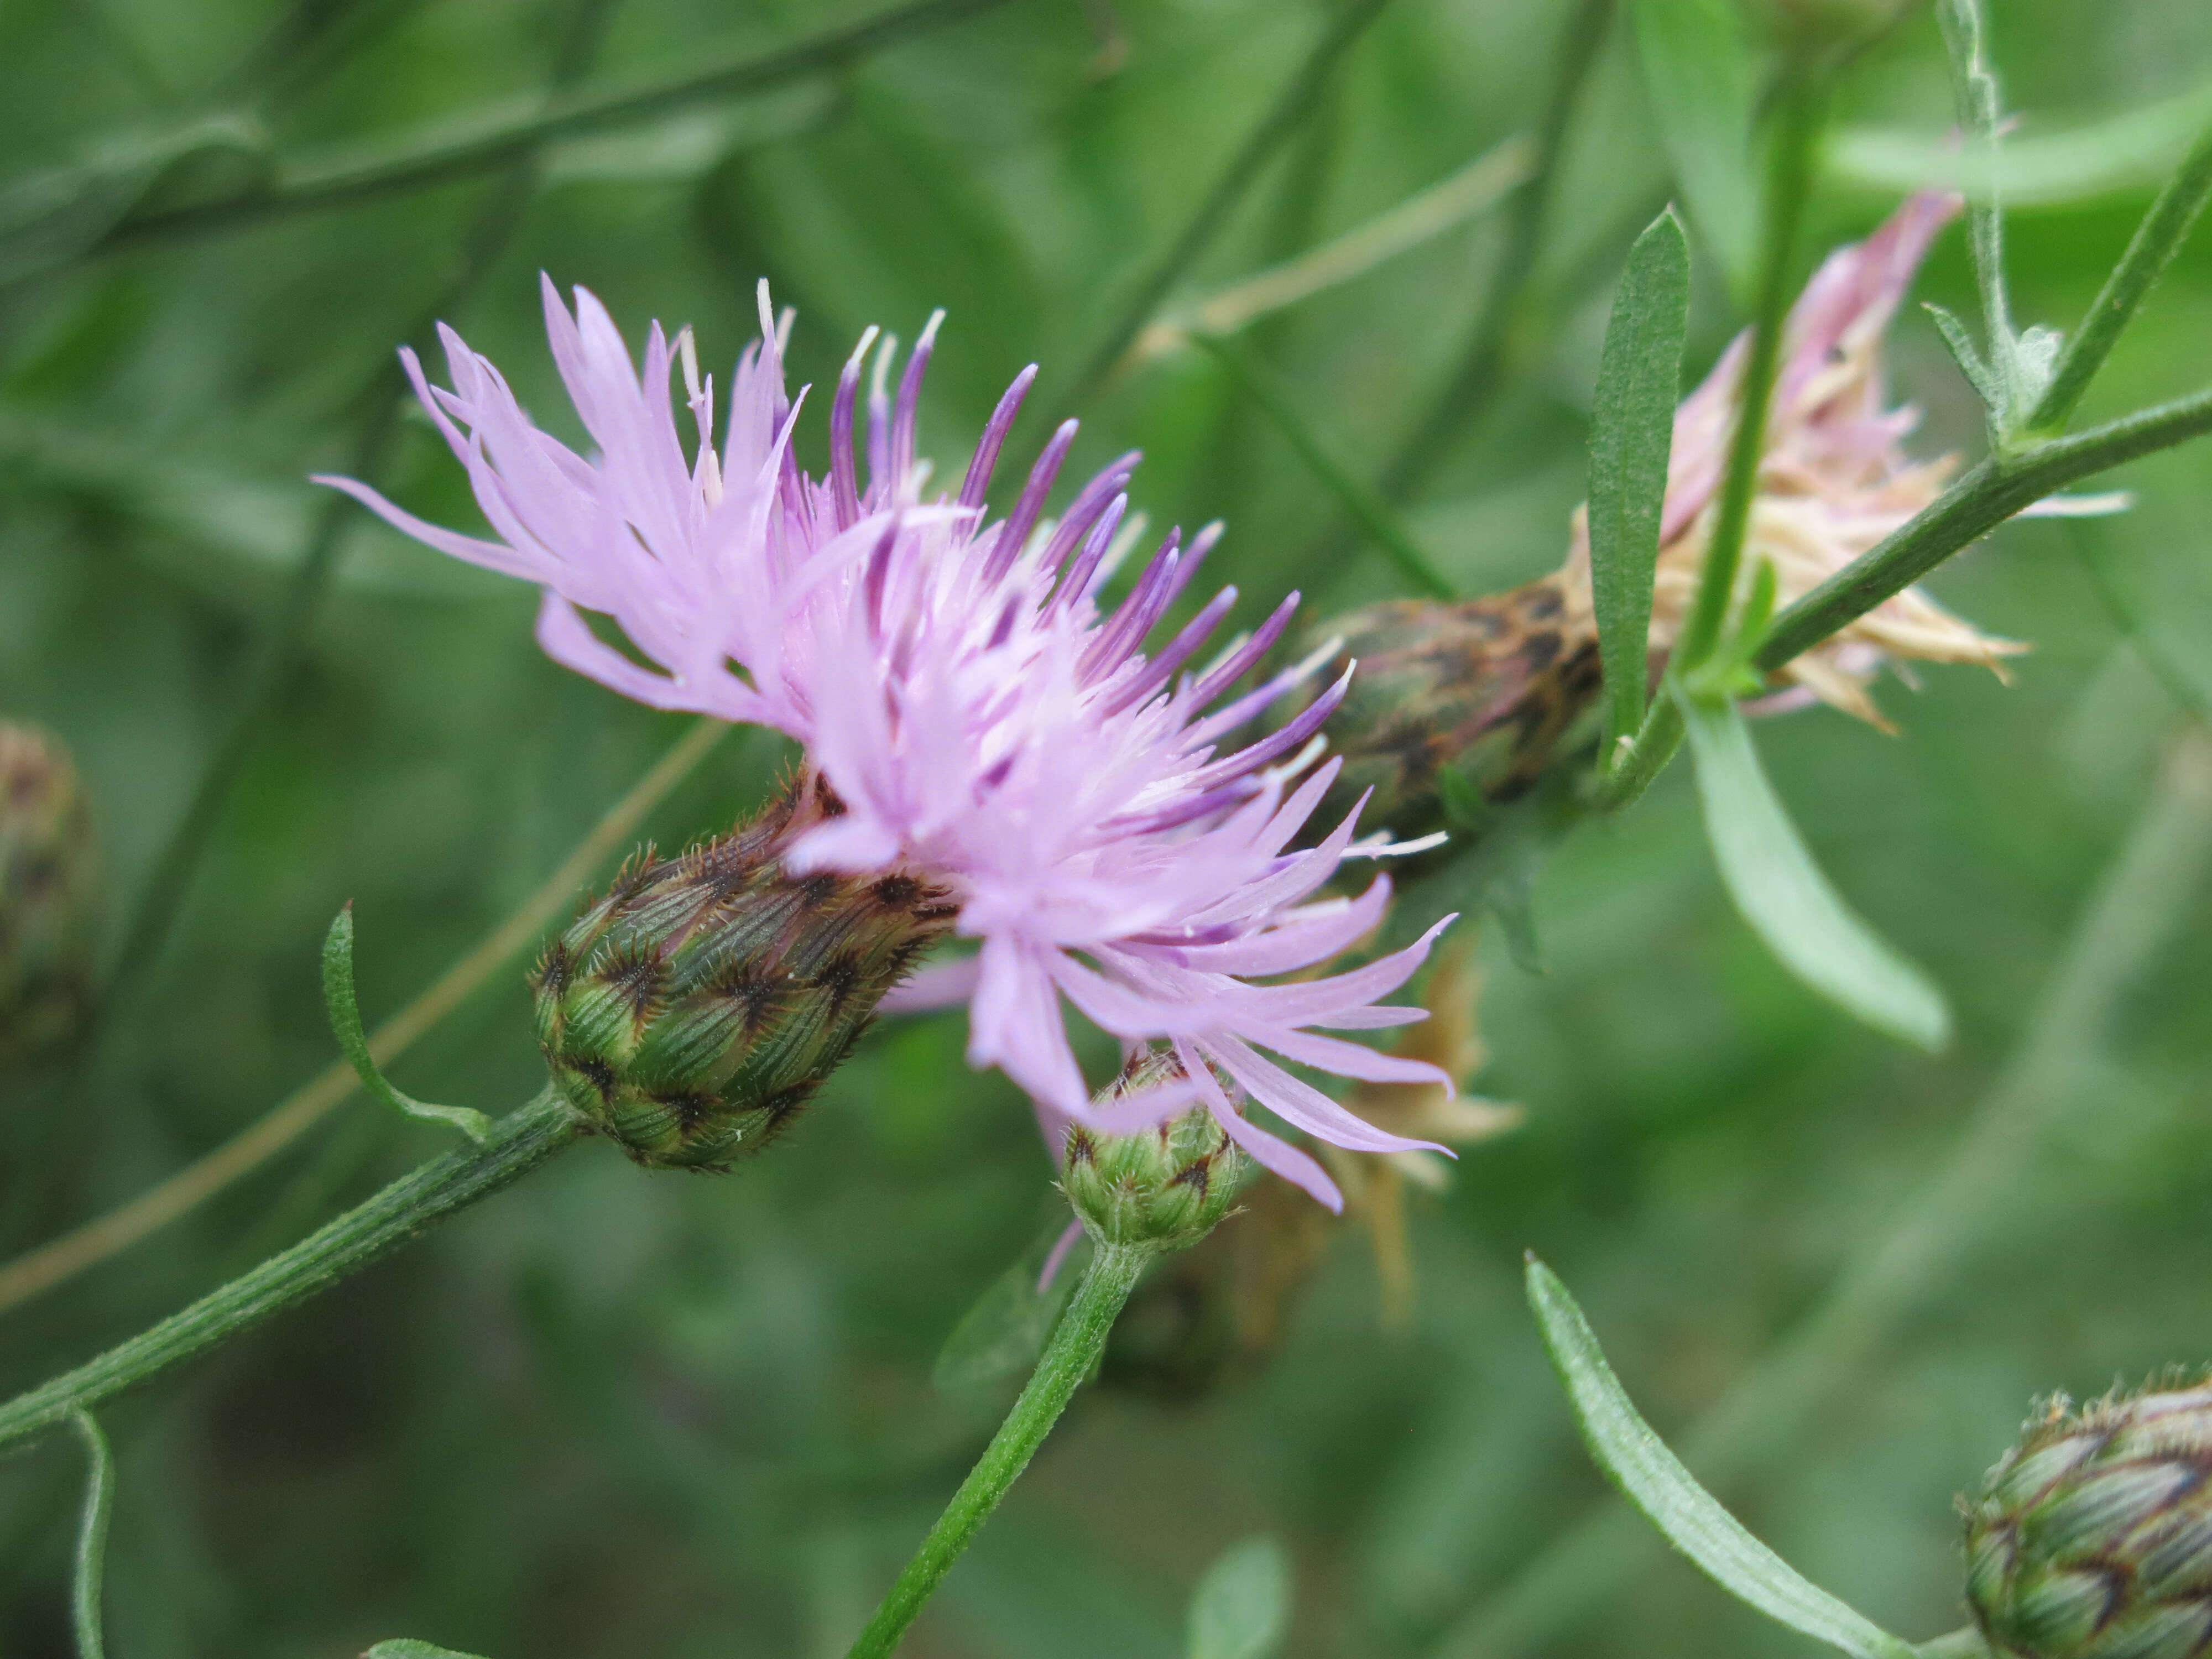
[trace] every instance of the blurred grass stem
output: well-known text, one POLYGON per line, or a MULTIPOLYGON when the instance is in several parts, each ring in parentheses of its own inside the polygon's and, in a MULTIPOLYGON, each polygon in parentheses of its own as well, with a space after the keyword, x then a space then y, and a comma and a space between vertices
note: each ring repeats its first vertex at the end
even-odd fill
POLYGON ((1279 150, 1304 125, 1326 91, 1339 63, 1390 0, 1346 0, 1287 83, 1244 138, 1179 234, 1142 278, 1062 397, 1048 427, 1054 428, 1099 391, 1169 293, 1212 245, 1279 150))
MULTIPOLYGON (((333 493, 319 514, 300 568, 283 599, 233 723, 201 775, 190 800, 140 890, 85 1033, 70 1095, 80 1099, 91 1082, 102 1036, 155 971, 233 787, 265 726, 307 659, 308 635, 335 578, 345 538, 356 509, 349 499, 333 493)), ((527 153, 505 179, 489 191, 468 228, 447 278, 413 333, 419 349, 427 349, 441 314, 460 305, 493 267, 519 229, 535 191, 536 158, 527 153)), ((386 362, 363 392, 364 410, 346 471, 365 478, 380 474, 398 438, 408 382, 396 360, 386 362)), ((582 0, 574 4, 551 71, 550 84, 562 86, 586 72, 613 0, 582 0)))
POLYGON ((1522 297, 1534 272, 1553 191, 1576 105, 1603 46, 1615 10, 1614 0, 1581 0, 1566 21, 1559 44, 1525 179, 1512 195, 1503 246, 1458 368, 1426 415, 1382 472, 1377 484, 1382 496, 1393 501, 1423 490, 1461 434, 1489 408, 1498 392, 1522 297))
MULTIPOLYGON (((2021 1036, 1941 1169, 1903 1203, 1887 1225, 1849 1255, 1820 1305, 1677 1442, 1684 1460, 1706 1485, 1717 1487, 1748 1480, 1787 1451, 1827 1401, 1863 1384, 1868 1366, 1990 1229, 2056 1122, 2081 1096, 2083 1076, 2104 1044, 2122 997, 2195 915, 2191 902, 2212 865, 2212 732, 2192 721, 2172 747, 2139 816, 2021 1028, 2021 1036)), ((1656 1540, 1633 1513, 1611 1502, 1540 1552, 1499 1591, 1449 1632, 1436 1650, 1437 1659, 1502 1659, 1556 1648, 1570 1631, 1589 1621, 1662 1554, 1656 1540)))
POLYGON ((917 0, 768 52, 726 56, 641 84, 566 93, 379 144, 361 146, 282 168, 275 183, 265 190, 229 199, 154 212, 125 221, 98 245, 95 252, 203 234, 437 184, 527 156, 547 143, 659 115, 694 103, 761 92, 842 67, 915 36, 1005 6, 1011 0, 917 0))
POLYGON ((1408 535, 1385 503, 1328 453, 1302 417, 1291 394, 1239 340, 1225 336, 1199 332, 1190 337, 1226 370, 1243 393, 1263 411, 1346 510, 1364 528, 1410 586, 1431 598, 1446 601, 1457 596, 1452 584, 1408 535))
POLYGON ((891 1653, 933 1591, 1026 1467, 1074 1394, 1098 1363, 1111 1328, 1152 1255, 1150 1250, 1102 1244, 1096 1249, 1073 1297, 1055 1326, 1031 1377, 986 1449, 848 1652, 848 1659, 884 1659, 891 1653))
MULTIPOLYGON (((283 1151, 355 1092, 359 1084, 349 1062, 337 1060, 240 1134, 123 1206, 0 1267, 0 1313, 4 1313, 119 1253, 178 1218, 283 1151)), ((701 720, 653 766, 520 905, 369 1036, 369 1051, 380 1064, 388 1065, 446 1018, 574 902, 577 890, 601 865, 632 838, 643 818, 690 774, 731 728, 717 720, 701 720)))
POLYGON ((33 1436, 132 1388, 359 1271, 447 1216, 502 1188, 586 1133, 584 1124, 550 1086, 530 1103, 497 1121, 492 1139, 426 1164, 297 1244, 173 1316, 69 1372, 0 1407, 0 1446, 33 1436))

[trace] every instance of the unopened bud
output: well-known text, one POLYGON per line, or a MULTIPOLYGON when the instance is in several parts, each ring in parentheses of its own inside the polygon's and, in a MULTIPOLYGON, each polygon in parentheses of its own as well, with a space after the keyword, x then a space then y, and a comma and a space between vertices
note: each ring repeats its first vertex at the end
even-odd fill
MULTIPOLYGON (((1200 1106, 1148 1129, 1128 1134, 1107 1134, 1078 1123, 1068 1129, 1062 1150, 1062 1188, 1087 1231, 1104 1244, 1177 1249, 1203 1238, 1231 1209, 1244 1170, 1243 1156, 1209 1110, 1200 1106)), ((1108 1101, 1120 1100, 1176 1080, 1182 1073, 1173 1054, 1154 1054, 1133 1060, 1105 1095, 1108 1101)))
POLYGON ((1399 600, 1373 605, 1336 619, 1317 631, 1344 641, 1337 661, 1314 681, 1328 684, 1349 659, 1358 662, 1349 693, 1327 728, 1331 747, 1345 763, 1322 817, 1333 822, 1368 789, 1375 792, 1362 821, 1412 838, 1444 823, 1444 773, 1455 771, 1467 787, 1492 803, 1510 799, 1532 786, 1602 689, 1596 635, 1585 597, 1555 574, 1502 594, 1468 601, 1399 600))
POLYGON ((58 737, 33 726, 0 721, 0 1064, 15 1062, 68 1036, 80 1024, 89 1004, 100 867, 87 799, 70 753, 58 737))
POLYGON ((843 807, 819 779, 799 781, 751 823, 665 862, 636 862, 548 949, 533 977, 539 1041, 558 1088, 576 1109, 642 1164, 715 1170, 762 1144, 797 1113, 872 1021, 877 1005, 928 945, 948 933, 957 912, 945 890, 908 872, 787 874, 782 860, 796 838, 843 807))
POLYGON ((1968 1600, 1993 1653, 2027 1659, 2194 1659, 2212 1640, 2212 1489, 2204 1474, 2212 1454, 2212 1383, 2105 1399, 2076 1413, 2062 1395, 2028 1424, 2019 1444, 1989 1474, 1984 1496, 1967 1510, 1968 1600))

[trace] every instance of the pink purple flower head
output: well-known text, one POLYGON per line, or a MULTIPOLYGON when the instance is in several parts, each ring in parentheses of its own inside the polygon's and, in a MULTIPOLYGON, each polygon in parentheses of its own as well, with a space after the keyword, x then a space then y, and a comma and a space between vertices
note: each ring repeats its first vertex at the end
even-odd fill
POLYGON ((721 448, 715 449, 713 382, 698 378, 688 334, 672 342, 655 324, 640 370, 602 306, 579 289, 573 315, 548 281, 544 310, 556 362, 597 453, 581 457, 533 425, 493 364, 443 329, 452 387, 432 387, 411 352, 404 356, 419 398, 465 469, 495 540, 428 525, 357 482, 330 478, 406 533, 453 556, 542 586, 538 638, 551 657, 645 704, 771 726, 796 738, 846 809, 792 847, 794 869, 913 867, 952 887, 977 955, 923 976, 970 1006, 970 1061, 1001 1066, 1030 1093, 1054 1145, 1072 1121, 1122 1133, 1203 1102, 1255 1158, 1334 1206, 1338 1192, 1315 1159, 1243 1115, 1248 1096, 1300 1130, 1352 1150, 1388 1152, 1431 1146, 1376 1130, 1282 1063, 1365 1081, 1443 1083, 1444 1072, 1328 1033, 1406 1024, 1421 1010, 1376 1005, 1419 969, 1436 933, 1352 971, 1298 980, 1373 930, 1389 902, 1385 877, 1357 898, 1314 896, 1352 855, 1356 812, 1310 847, 1293 846, 1334 776, 1334 761, 1306 770, 1342 681, 1273 733, 1237 745, 1239 730, 1313 671, 1304 664, 1235 693, 1288 628, 1297 596, 1210 663, 1200 657, 1237 599, 1227 588, 1156 645, 1152 638, 1218 535, 1168 536, 1115 603, 1106 599, 1135 454, 1113 461, 1048 520, 1046 505, 1076 433, 1072 421, 1055 432, 1005 517, 990 520, 984 495, 1035 368, 1017 378, 987 426, 956 493, 935 492, 916 453, 916 405, 939 319, 932 318, 892 391, 893 342, 877 351, 862 438, 860 406, 873 331, 848 361, 831 403, 829 476, 810 477, 790 454, 799 407, 784 393, 782 332, 762 294, 762 334, 737 363, 721 448), (1181 1081, 1095 1107, 1066 1035, 1066 1005, 1131 1046, 1164 1045, 1182 1061, 1181 1081), (582 612, 611 617, 637 656, 600 641, 582 612), (688 453, 672 392, 680 368, 692 438, 688 453))

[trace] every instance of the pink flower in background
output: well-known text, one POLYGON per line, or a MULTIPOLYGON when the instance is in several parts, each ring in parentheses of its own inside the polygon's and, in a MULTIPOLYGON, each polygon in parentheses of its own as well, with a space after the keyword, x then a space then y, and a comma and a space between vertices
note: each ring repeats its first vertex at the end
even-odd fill
POLYGON ((1054 434, 1006 517, 987 523, 984 493, 1035 368, 1017 379, 987 426, 957 494, 925 497, 929 472, 915 458, 917 398, 939 319, 926 329, 891 395, 886 341, 867 404, 865 488, 854 428, 872 331, 848 363, 831 406, 829 477, 806 476, 788 451, 798 410, 784 395, 781 335, 762 294, 763 336, 738 362, 723 448, 714 447, 714 385, 698 380, 690 340, 651 330, 641 375, 604 307, 580 289, 573 317, 548 281, 544 311, 556 365, 599 453, 587 460, 533 426, 493 365, 443 329, 453 389, 433 388, 405 353, 417 395, 465 468, 496 541, 433 526, 355 481, 330 478, 406 533, 453 556, 543 586, 538 638, 553 658, 643 703, 771 726, 796 738, 846 809, 793 845, 794 869, 912 867, 952 888, 978 956, 925 974, 904 1000, 967 1000, 972 1063, 1000 1066, 1031 1095, 1054 1147, 1070 1121, 1123 1133, 1203 1102, 1254 1157, 1334 1206, 1337 1189, 1312 1158, 1243 1117, 1244 1095, 1305 1132, 1352 1150, 1390 1152, 1430 1146, 1376 1130, 1277 1062, 1283 1060, 1351 1079, 1451 1085, 1442 1070, 1324 1033, 1406 1024, 1421 1010, 1375 1006, 1419 969, 1437 932, 1381 960, 1331 977, 1264 983, 1328 962, 1378 924, 1390 896, 1381 877, 1358 899, 1311 899, 1355 849, 1352 815, 1310 849, 1288 850, 1336 774, 1334 761, 1298 777, 1343 681, 1277 732, 1234 750, 1231 736, 1313 672, 1308 664, 1229 696, 1281 637, 1297 606, 1294 594, 1252 635, 1202 669, 1191 666, 1236 599, 1227 588, 1154 651, 1146 643, 1218 534, 1169 535, 1116 606, 1102 610, 1135 455, 1114 461, 1048 522, 1045 503, 1076 433, 1072 421, 1054 434), (1068 1041, 1062 1000, 1127 1044, 1165 1043, 1182 1060, 1183 1079, 1108 1108, 1094 1107, 1068 1041), (612 617, 649 666, 597 638, 580 612, 612 617), (688 459, 671 392, 680 361, 696 440, 688 459))

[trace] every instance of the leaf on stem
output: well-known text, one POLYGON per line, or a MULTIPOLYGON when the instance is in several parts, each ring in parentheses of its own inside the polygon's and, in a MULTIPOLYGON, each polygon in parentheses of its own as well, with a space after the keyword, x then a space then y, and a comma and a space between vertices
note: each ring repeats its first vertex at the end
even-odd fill
POLYGON ((113 1461, 106 1438, 91 1413, 81 1409, 70 1413, 70 1423, 85 1445, 88 1465, 87 1486, 76 1554, 72 1595, 72 1614, 79 1659, 104 1659, 103 1591, 106 1553, 114 1489, 113 1461))
POLYGON ((471 1655, 413 1638, 395 1638, 379 1642, 366 1650, 362 1659, 479 1659, 478 1656, 471 1655))
POLYGON ((1949 309, 1934 302, 1923 302, 1954 362, 1992 416, 2001 410, 2003 392, 1988 365, 1984 362, 1964 323, 1949 309))
POLYGON ((426 1103, 399 1091, 385 1079, 371 1054, 357 1005, 353 961, 354 923, 350 900, 334 919, 323 950, 322 973, 327 1013, 334 1033, 367 1093, 405 1115, 459 1129, 481 1145, 493 1133, 493 1120, 477 1109, 426 1103))
POLYGON ((1753 143, 1757 76, 1736 9, 1728 0, 1637 0, 1632 12, 1635 45, 1647 94, 1683 201, 1692 222, 1740 297, 1748 296, 1757 258, 1758 188, 1753 143))
POLYGON ((1258 1534, 1231 1547, 1210 1565, 1194 1592, 1188 1616, 1188 1659, 1266 1659, 1279 1649, 1288 1628, 1291 1601, 1290 1564, 1284 1545, 1270 1535, 1258 1534))
POLYGON ((1768 1616, 1858 1659, 1910 1659, 1913 1648, 1806 1579, 1746 1529, 1692 1475, 1640 1416, 1614 1375, 1577 1304, 1558 1277, 1532 1255, 1526 1268, 1527 1292, 1546 1344, 1593 1458, 1620 1490, 1674 1546, 1728 1592, 1768 1616))
POLYGON ((1630 250, 1604 340, 1596 382, 1590 443, 1588 520, 1593 590, 1611 737, 1634 734, 1642 722, 1648 676, 1650 616, 1689 300, 1689 257, 1682 227, 1669 207, 1639 236, 1630 250))
POLYGON ((1058 1220, 988 1287, 954 1327, 938 1355, 933 1372, 933 1384, 940 1394, 964 1393, 1025 1375, 1034 1367, 1088 1260, 1088 1237, 1077 1239, 1067 1259, 1058 1263, 1050 1285, 1041 1284, 1042 1270, 1065 1231, 1065 1222, 1058 1220))
POLYGON ((1933 1052, 1948 1041, 1951 1020, 1942 994, 1924 972, 1887 945, 1843 901, 1815 864, 1759 764, 1744 718, 1733 703, 1696 699, 1678 690, 1674 693, 1685 719, 1709 836, 1720 872, 1741 914, 1780 960, 1801 981, 1877 1030, 1933 1052))

